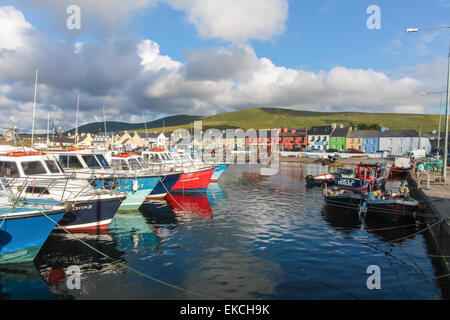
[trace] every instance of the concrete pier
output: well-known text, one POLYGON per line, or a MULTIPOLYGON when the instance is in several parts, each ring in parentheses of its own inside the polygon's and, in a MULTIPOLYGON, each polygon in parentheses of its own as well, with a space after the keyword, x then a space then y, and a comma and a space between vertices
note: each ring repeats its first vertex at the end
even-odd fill
POLYGON ((423 218, 427 222, 428 226, 432 225, 441 220, 446 220, 430 228, 429 233, 434 249, 441 257, 440 261, 446 273, 450 272, 450 195, 450 185, 439 182, 435 182, 435 178, 433 174, 431 174, 431 180, 430 189, 426 190, 427 184, 425 174, 421 178, 420 188, 418 188, 418 183, 417 176, 409 173, 407 177, 410 188, 411 195, 415 198, 424 202, 424 213, 431 215, 423 218))

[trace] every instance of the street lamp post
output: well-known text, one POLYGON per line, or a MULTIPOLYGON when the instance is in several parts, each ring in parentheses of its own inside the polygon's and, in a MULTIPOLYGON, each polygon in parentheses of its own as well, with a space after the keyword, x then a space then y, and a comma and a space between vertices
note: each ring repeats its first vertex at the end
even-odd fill
POLYGON ((439 151, 438 158, 440 155, 440 149, 441 131, 441 127, 442 109, 442 102, 443 94, 447 92, 445 91, 442 91, 438 92, 426 92, 420 93, 420 95, 439 94, 440 94, 440 102, 439 113, 439 117, 438 136, 438 141, 437 145, 438 153, 439 151))
MULTIPOLYGON (((448 144, 448 122, 449 104, 450 96, 449 98, 450 86, 450 47, 449 45, 448 63, 447 86, 447 91, 446 106, 445 129, 445 137, 444 154, 443 165, 442 176, 445 183, 447 180, 447 166, 448 144)), ((446 28, 450 28, 450 26, 440 26, 442 27, 422 28, 410 28, 406 30, 407 33, 411 33, 420 31, 429 30, 442 29, 446 28)))

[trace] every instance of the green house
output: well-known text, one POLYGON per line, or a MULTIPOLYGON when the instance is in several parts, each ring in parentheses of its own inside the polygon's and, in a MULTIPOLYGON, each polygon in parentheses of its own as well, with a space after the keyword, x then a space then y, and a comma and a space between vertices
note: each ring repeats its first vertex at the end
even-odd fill
POLYGON ((346 138, 349 132, 349 128, 335 128, 330 137, 329 148, 331 149, 335 149, 341 152, 345 152, 346 150, 346 138))

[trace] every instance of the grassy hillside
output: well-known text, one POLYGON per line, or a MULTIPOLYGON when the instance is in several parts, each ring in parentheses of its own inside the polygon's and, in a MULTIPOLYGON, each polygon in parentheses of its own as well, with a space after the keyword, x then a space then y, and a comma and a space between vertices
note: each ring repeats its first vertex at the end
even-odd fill
MULTIPOLYGON (((201 120, 204 129, 210 128, 225 129, 229 128, 256 129, 283 127, 303 128, 318 125, 331 125, 332 123, 343 124, 347 127, 351 122, 359 124, 363 123, 368 124, 376 124, 393 129, 414 129, 419 131, 419 126, 422 126, 422 132, 429 132, 438 129, 439 115, 405 114, 386 113, 332 112, 320 112, 300 111, 277 108, 257 108, 238 111, 228 112, 210 116, 175 116, 157 120, 147 123, 147 128, 153 131, 162 131, 162 122, 164 119, 165 127, 165 132, 170 132, 177 128, 191 129, 194 120, 201 120)), ((144 124, 133 124, 108 122, 107 127, 108 131, 116 131, 131 130, 144 131, 144 124)), ((89 132, 87 131, 81 131, 87 128, 93 128, 93 132, 103 131, 103 123, 94 123, 80 127, 79 132, 89 132)), ((444 119, 442 119, 442 130, 444 126, 444 119)))
MULTIPOLYGON (((148 129, 159 128, 165 126, 170 127, 177 126, 181 126, 202 118, 201 116, 179 115, 171 116, 152 121, 146 123, 148 129)), ((145 130, 145 123, 129 123, 113 121, 106 121, 106 128, 108 132, 114 131, 137 130, 145 130)), ((104 122, 95 122, 80 126, 78 130, 79 132, 92 133, 104 132, 104 122)), ((74 133, 76 129, 72 129, 66 132, 74 133)))

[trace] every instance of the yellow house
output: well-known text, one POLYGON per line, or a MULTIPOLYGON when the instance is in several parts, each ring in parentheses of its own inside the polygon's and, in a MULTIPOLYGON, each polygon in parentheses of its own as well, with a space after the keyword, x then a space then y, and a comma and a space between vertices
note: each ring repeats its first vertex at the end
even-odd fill
POLYGON ((346 139, 346 149, 349 150, 349 149, 362 150, 362 132, 358 130, 354 130, 356 131, 351 131, 348 135, 346 139))

